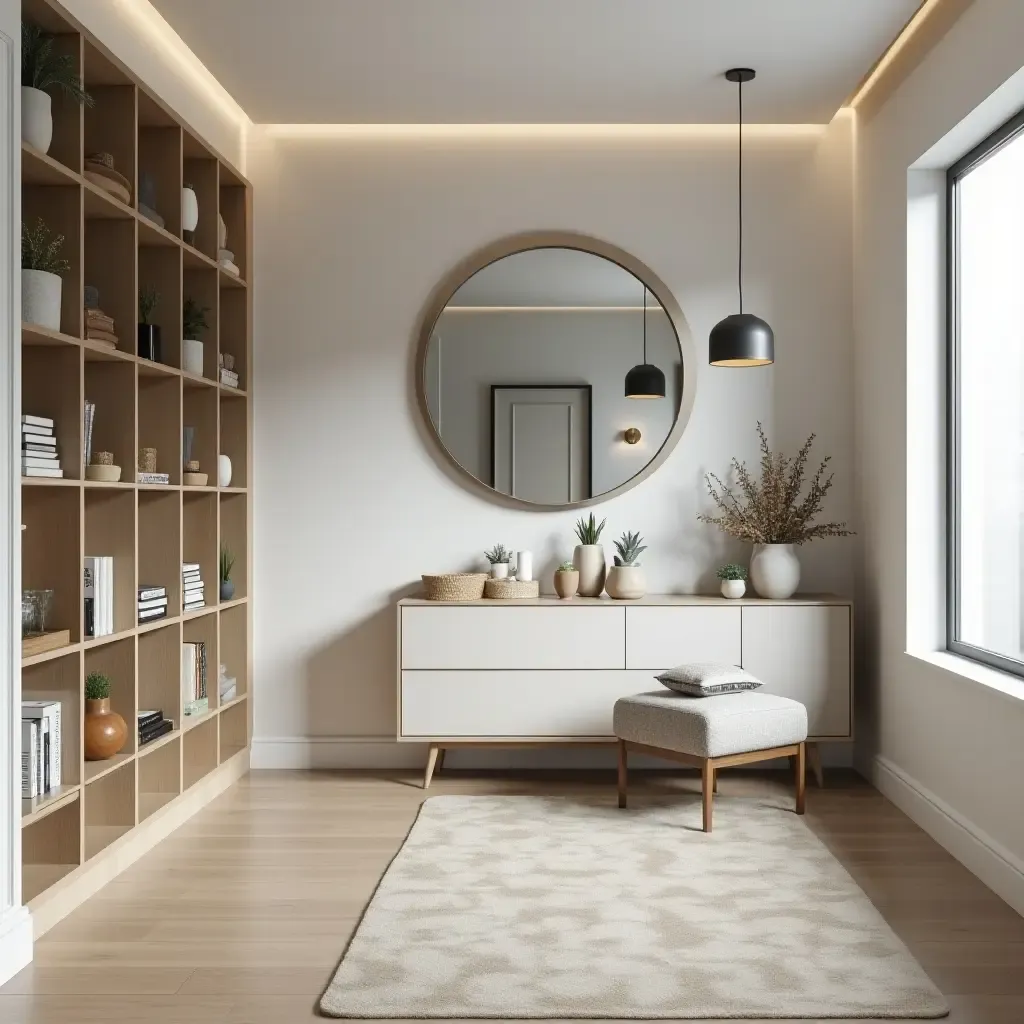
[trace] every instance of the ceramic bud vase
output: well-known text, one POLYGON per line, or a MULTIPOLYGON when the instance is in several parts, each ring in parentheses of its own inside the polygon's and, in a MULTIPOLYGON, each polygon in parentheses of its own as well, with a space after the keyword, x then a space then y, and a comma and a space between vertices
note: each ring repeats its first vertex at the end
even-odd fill
POLYGON ((526 550, 517 552, 516 565, 516 580, 523 582, 531 582, 533 579, 533 557, 531 551, 526 550))
POLYGON ((187 242, 192 243, 194 238, 194 232, 197 226, 199 217, 199 209, 198 200, 195 192, 191 186, 186 185, 182 190, 182 206, 181 217, 183 238, 187 242))
POLYGON ((561 570, 554 573, 554 587, 557 594, 560 599, 567 600, 573 598, 576 594, 578 590, 580 575, 579 571, 575 570, 561 570))
POLYGON ((509 566, 507 562, 500 562, 498 563, 492 563, 490 567, 490 575, 492 579, 507 579, 509 572, 509 566))
POLYGON ((84 754, 86 761, 104 760, 114 756, 123 748, 127 737, 127 727, 122 717, 110 709, 110 698, 87 699, 84 720, 84 754))
POLYGON ((580 544, 575 547, 573 557, 573 563, 579 573, 579 595, 585 597, 599 597, 604 590, 607 570, 604 549, 601 544, 580 544))
POLYGON ((234 598, 235 586, 233 581, 229 580, 221 580, 219 591, 221 601, 228 601, 234 598))
POLYGON ((22 269, 22 321, 35 324, 60 332, 61 321, 62 279, 59 275, 40 270, 22 269))
POLYGON ((46 153, 51 145, 53 128, 51 97, 47 92, 31 87, 22 87, 21 93, 22 129, 22 139, 41 152, 46 153))
POLYGON ((746 585, 744 580, 740 579, 725 579, 721 581, 721 592, 724 597, 730 599, 738 599, 744 597, 746 585))
POLYGON ((755 546, 750 566, 750 577, 754 588, 758 595, 764 598, 778 600, 789 598, 796 592, 800 579, 800 564, 792 544, 765 544, 755 546))
POLYGON ((619 600, 635 600, 644 596, 646 592, 646 583, 642 567, 633 565, 613 565, 608 571, 606 588, 610 597, 619 600))
POLYGON ((137 352, 139 357, 156 362, 161 362, 161 330, 159 325, 153 324, 137 324, 137 352))
POLYGON ((219 454, 217 462, 218 474, 218 486, 223 488, 230 486, 232 477, 232 464, 229 456, 223 454, 219 454))

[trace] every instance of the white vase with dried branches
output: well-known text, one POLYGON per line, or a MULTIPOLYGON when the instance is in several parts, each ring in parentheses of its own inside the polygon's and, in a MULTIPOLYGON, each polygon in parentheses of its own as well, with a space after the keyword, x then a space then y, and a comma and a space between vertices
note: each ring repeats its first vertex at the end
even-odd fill
POLYGON ((813 539, 853 535, 844 522, 811 523, 821 512, 825 497, 832 484, 833 476, 828 470, 829 456, 823 460, 811 480, 806 494, 801 499, 808 456, 816 435, 810 435, 795 457, 788 458, 771 450, 760 421, 757 425, 761 451, 760 479, 755 479, 745 465, 734 458, 732 462, 737 487, 726 485, 714 473, 706 476, 708 491, 720 511, 719 516, 699 515, 701 521, 717 526, 729 535, 755 544, 749 573, 753 587, 760 596, 771 599, 786 599, 796 592, 800 578, 800 564, 794 548, 813 539))

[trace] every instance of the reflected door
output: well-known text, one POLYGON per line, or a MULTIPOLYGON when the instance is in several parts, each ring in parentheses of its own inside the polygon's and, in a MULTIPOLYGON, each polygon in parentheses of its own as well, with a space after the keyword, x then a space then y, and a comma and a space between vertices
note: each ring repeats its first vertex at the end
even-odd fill
POLYGON ((492 486, 498 491, 529 502, 556 504, 585 500, 591 496, 590 466, 591 462, 591 390, 589 385, 569 386, 517 386, 493 385, 492 390, 492 486))

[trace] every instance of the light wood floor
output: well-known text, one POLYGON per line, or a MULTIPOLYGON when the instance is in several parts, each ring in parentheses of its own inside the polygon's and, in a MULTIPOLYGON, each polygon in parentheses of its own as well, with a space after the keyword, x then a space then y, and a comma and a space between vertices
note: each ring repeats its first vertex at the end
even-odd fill
MULTIPOLYGON (((408 830, 424 794, 413 777, 262 772, 251 774, 45 936, 37 945, 34 964, 0 990, 0 1022, 26 1024, 108 1024, 289 1024, 315 1019, 315 1005, 372 890, 408 830)), ((807 822, 841 860, 942 989, 953 1006, 952 1024, 1024 1024, 1024 921, 880 796, 851 773, 832 773, 827 790, 809 789, 807 822)), ((613 804, 616 786, 611 775, 484 777, 445 773, 438 777, 428 794, 570 792, 599 787, 613 804)), ((720 793, 777 793, 781 806, 790 807, 791 792, 779 773, 722 773, 720 793)), ((699 817, 699 777, 634 774, 630 800, 641 801, 645 794, 677 789, 699 817)))

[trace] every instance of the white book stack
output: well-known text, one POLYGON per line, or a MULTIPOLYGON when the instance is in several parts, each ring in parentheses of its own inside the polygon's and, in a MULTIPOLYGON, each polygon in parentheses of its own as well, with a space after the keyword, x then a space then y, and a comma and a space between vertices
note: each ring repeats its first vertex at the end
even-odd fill
POLYGON ((183 609, 185 612, 197 610, 205 607, 204 590, 204 581, 202 580, 200 567, 199 563, 182 563, 182 570, 183 609))
POLYGON ((59 701, 39 700, 30 700, 22 702, 22 797, 31 799, 43 795, 61 785, 61 705, 59 701))
POLYGON ((137 596, 138 620, 140 625, 167 616, 168 600, 165 587, 155 585, 143 585, 139 587, 137 596))
POLYGON ((114 605, 114 569, 112 556, 87 556, 84 561, 84 577, 83 582, 84 594, 85 632, 86 637, 100 637, 114 633, 113 609, 114 605))
POLYGON ((237 371, 231 370, 221 367, 220 370, 220 383, 227 386, 238 389, 239 385, 239 376, 237 371))
POLYGON ((53 419, 26 414, 22 418, 22 475, 26 477, 55 478, 63 478, 63 473, 57 451, 53 419))

